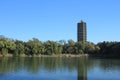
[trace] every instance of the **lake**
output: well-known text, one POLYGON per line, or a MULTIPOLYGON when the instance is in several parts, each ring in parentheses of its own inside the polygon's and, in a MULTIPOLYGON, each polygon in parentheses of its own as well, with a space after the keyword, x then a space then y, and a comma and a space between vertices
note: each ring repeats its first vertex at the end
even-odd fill
POLYGON ((0 58, 0 80, 120 80, 120 60, 118 59, 95 59, 84 57, 78 58, 80 57, 75 58, 71 57, 66 58, 68 57, 59 58, 61 57, 50 57, 32 58, 34 57, 26 58, 11 58, 3 57, 5 58, 0 58))

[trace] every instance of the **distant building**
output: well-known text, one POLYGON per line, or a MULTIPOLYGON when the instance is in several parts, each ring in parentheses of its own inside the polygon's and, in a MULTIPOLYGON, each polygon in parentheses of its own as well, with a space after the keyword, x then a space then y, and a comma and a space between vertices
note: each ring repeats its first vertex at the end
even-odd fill
POLYGON ((87 36, 86 23, 81 20, 82 21, 78 23, 77 26, 77 39, 78 43, 80 41, 87 41, 87 36))

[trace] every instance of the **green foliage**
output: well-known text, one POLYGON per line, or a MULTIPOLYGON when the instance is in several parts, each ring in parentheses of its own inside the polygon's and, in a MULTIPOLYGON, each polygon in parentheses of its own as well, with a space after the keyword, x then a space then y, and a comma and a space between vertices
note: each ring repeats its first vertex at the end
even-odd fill
POLYGON ((8 54, 9 53, 14 53, 12 52, 16 49, 16 45, 13 40, 3 37, 4 38, 0 38, 0 49, 2 53, 4 56, 8 54))
POLYGON ((17 43, 16 41, 16 48, 14 52, 14 55, 17 56, 21 55, 25 53, 24 50, 25 52, 24 44, 20 43, 21 42, 17 43))
POLYGON ((94 53, 95 49, 95 45, 92 43, 86 42, 85 44, 84 42, 85 48, 85 53, 94 53))
POLYGON ((26 41, 26 51, 30 53, 30 55, 32 55, 36 54, 38 54, 36 55, 41 54, 40 47, 42 46, 42 42, 35 38, 33 38, 33 39, 28 41, 27 43, 26 41))
POLYGON ((95 44, 88 42, 75 42, 72 40, 64 41, 66 40, 61 40, 57 42, 58 41, 49 41, 51 40, 44 42, 42 42, 36 38, 34 38, 26 42, 25 42, 18 40, 13 40, 8 38, 2 37, 0 37, 0 53, 5 56, 6 55, 8 54, 12 54, 16 56, 24 55, 33 56, 38 55, 36 56, 41 55, 45 55, 62 54, 92 54, 103 55, 120 56, 120 42, 104 42, 106 41, 97 44, 96 46, 95 44))
POLYGON ((2 55, 5 56, 8 54, 8 49, 4 48, 2 48, 2 55))
POLYGON ((3 48, 5 46, 4 41, 0 41, 0 48, 3 48))
POLYGON ((85 48, 85 44, 84 46, 83 42, 76 42, 75 46, 76 50, 75 48, 76 53, 81 54, 85 53, 83 52, 85 48))
POLYGON ((45 49, 45 53, 50 55, 54 54, 58 54, 59 52, 59 55, 62 51, 62 45, 56 42, 52 41, 48 41, 44 43, 44 44, 46 51, 45 49))
POLYGON ((96 44, 100 47, 100 49, 99 53, 103 55, 104 54, 106 56, 115 57, 113 56, 118 57, 120 57, 120 42, 104 42, 106 41, 96 44))

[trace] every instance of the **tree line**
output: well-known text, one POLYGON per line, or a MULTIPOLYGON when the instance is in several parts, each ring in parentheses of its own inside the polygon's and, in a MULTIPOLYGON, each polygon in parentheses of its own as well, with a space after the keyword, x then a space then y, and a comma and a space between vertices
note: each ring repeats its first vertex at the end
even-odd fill
POLYGON ((16 56, 25 55, 29 56, 40 55, 50 55, 57 54, 55 55, 60 54, 89 54, 106 55, 120 55, 120 42, 103 42, 96 44, 89 42, 75 42, 72 40, 64 41, 66 40, 54 41, 50 41, 50 40, 43 42, 36 38, 31 39, 26 42, 19 40, 15 40, 4 37, 0 37, 0 55, 5 56, 10 54, 16 56))
POLYGON ((101 42, 97 44, 99 46, 100 50, 99 51, 99 55, 102 56, 107 57, 107 56, 115 58, 114 57, 120 58, 120 42, 115 42, 117 41, 112 42, 104 41, 105 42, 101 42))

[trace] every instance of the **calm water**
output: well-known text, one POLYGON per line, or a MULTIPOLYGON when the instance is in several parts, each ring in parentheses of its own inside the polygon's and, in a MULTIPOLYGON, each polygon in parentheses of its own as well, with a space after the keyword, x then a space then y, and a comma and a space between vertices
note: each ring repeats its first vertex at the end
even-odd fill
POLYGON ((120 80, 120 60, 114 59, 97 59, 79 58, 0 58, 0 80, 120 80))

